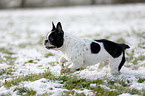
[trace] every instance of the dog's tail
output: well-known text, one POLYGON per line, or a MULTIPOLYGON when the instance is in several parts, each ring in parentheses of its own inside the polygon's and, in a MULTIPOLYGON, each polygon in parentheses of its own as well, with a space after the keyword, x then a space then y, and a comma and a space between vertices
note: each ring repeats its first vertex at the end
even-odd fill
POLYGON ((124 44, 120 44, 120 46, 121 46, 123 50, 129 49, 130 47, 128 45, 124 44))

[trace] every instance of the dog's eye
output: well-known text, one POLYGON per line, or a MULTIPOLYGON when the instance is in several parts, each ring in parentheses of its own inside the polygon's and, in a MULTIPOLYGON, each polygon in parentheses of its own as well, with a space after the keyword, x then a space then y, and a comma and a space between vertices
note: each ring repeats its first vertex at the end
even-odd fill
POLYGON ((51 41, 53 41, 53 38, 51 37, 48 39, 51 41))

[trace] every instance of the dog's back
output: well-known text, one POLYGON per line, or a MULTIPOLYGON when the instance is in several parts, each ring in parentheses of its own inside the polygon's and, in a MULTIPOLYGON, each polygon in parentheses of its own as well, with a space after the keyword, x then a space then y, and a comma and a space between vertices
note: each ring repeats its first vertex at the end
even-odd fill
POLYGON ((113 57, 116 58, 120 56, 123 51, 126 51, 124 50, 130 48, 128 45, 124 44, 117 43, 104 39, 100 39, 102 40, 95 40, 95 41, 103 43, 104 47, 109 54, 113 57))

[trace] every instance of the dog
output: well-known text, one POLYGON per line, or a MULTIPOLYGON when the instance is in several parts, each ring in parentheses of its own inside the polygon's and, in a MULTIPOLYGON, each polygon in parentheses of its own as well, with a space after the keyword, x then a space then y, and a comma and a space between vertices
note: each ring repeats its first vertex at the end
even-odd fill
POLYGON ((78 38, 70 34, 63 31, 62 26, 60 22, 57 23, 57 25, 56 27, 52 21, 52 27, 53 25, 51 32, 49 32, 44 41, 44 44, 47 49, 51 49, 60 50, 64 55, 59 61, 59 63, 61 67, 61 73, 72 72, 76 71, 83 67, 83 68, 89 66, 99 63, 98 68, 99 69, 103 68, 107 63, 109 66, 109 72, 114 75, 115 74, 119 74, 121 69, 125 62, 125 50, 131 47, 128 46, 128 45, 120 43, 116 43, 112 41, 104 39, 99 40, 83 39, 78 38), (72 68, 66 68, 64 65, 65 61, 66 63, 68 61, 74 64, 70 67, 72 68))

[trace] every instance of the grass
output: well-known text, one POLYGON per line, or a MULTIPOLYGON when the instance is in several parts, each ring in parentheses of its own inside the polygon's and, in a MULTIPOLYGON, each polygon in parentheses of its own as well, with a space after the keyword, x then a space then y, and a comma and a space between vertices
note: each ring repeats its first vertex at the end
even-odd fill
MULTIPOLYGON (((106 77, 94 80, 84 79, 79 78, 75 76, 67 75, 60 76, 56 76, 49 71, 45 71, 47 72, 36 74, 30 74, 16 77, 11 80, 7 81, 4 81, 6 82, 2 84, 7 88, 9 88, 16 85, 20 85, 18 84, 24 81, 33 81, 31 82, 38 80, 42 78, 45 78, 51 80, 55 80, 62 81, 59 83, 64 84, 63 87, 64 88, 68 89, 68 91, 64 91, 62 92, 62 96, 69 95, 69 94, 77 96, 85 96, 85 94, 83 93, 78 93, 74 91, 72 91, 73 89, 80 90, 87 89, 91 91, 96 96, 103 96, 101 95, 108 96, 115 96, 124 93, 129 93, 133 95, 136 94, 140 95, 145 94, 142 90, 142 92, 136 89, 129 88, 132 83, 130 80, 122 79, 123 80, 113 79, 113 80, 106 77), (102 85, 103 85, 109 88, 111 89, 107 89, 101 86, 102 85), (90 85, 92 84, 96 84, 96 86, 92 87, 90 85), (107 83, 105 82, 104 81, 104 80, 108 82, 107 83), (119 84, 121 86, 118 86, 119 84), (118 85, 116 85, 117 83, 118 85)), ((18 95, 24 95, 22 94, 29 95, 34 95, 37 93, 31 89, 30 89, 23 87, 18 87, 13 91, 18 91, 18 95)), ((1 75, 4 74, 9 74, 11 75, 13 71, 13 68, 9 68, 11 69, 2 69, 0 73, 1 75)), ((133 56, 129 59, 135 66, 136 61, 138 62, 143 60, 143 57, 134 58, 133 56)), ((36 63, 40 60, 38 59, 32 59, 34 60, 29 60, 24 63, 36 63)), ((144 78, 139 78, 138 81, 139 83, 143 83, 145 80, 144 78)), ((54 54, 49 53, 44 57, 54 56, 54 54)), ((132 53, 134 54, 135 52, 133 49, 132 53)), ((46 93, 42 95, 48 95, 48 93, 46 93)), ((54 62, 52 62, 52 67, 54 64, 54 62)), ((10 52, 8 52, 11 54, 14 54, 10 52)), ((127 54, 130 55, 132 54, 127 54)), ((53 94, 52 92, 51 94, 53 94)), ((41 94, 40 96, 42 96, 41 94)))
POLYGON ((7 78, 12 77, 9 75, 13 75, 13 72, 15 72, 14 64, 16 59, 15 55, 14 57, 15 53, 12 52, 10 47, 9 49, 6 48, 0 48, 0 54, 1 52, 0 57, 0 64, 4 64, 11 65, 7 67, 2 69, 3 68, 0 68, 0 72, 1 78, 7 78))
POLYGON ((124 39, 125 38, 120 38, 115 42, 124 43, 125 44, 126 43, 124 39))
POLYGON ((17 95, 30 96, 32 96, 36 94, 36 91, 35 91, 31 89, 29 89, 25 87, 16 87, 13 91, 13 92, 17 91, 17 95))
MULTIPOLYGON (((69 90, 78 89, 76 90, 83 89, 87 89, 92 91, 95 95, 96 96, 116 96, 123 93, 129 93, 133 95, 133 94, 137 94, 141 95, 141 91, 137 90, 138 89, 133 89, 129 88, 131 84, 131 81, 127 80, 126 81, 124 80, 111 80, 108 78, 105 77, 101 79, 92 80, 82 79, 72 78, 68 80, 64 83, 64 87, 69 90), (92 87, 91 88, 90 84, 96 84, 96 86, 92 87), (102 85, 106 86, 107 88, 105 88, 101 86, 102 85), (103 81, 106 80, 107 82, 107 83, 103 81), (121 86, 117 86, 117 84, 119 85, 121 86), (111 89, 106 89, 109 88, 111 89)), ((67 94, 71 94, 71 92, 67 92, 67 94)))
POLYGON ((14 63, 16 59, 17 58, 12 55, 16 54, 12 52, 11 49, 1 48, 0 49, 1 51, 0 52, 4 55, 0 55, 0 63, 5 63, 9 65, 14 65, 14 63))
POLYGON ((95 83, 99 84, 103 83, 103 81, 99 79, 93 81, 84 79, 77 79, 75 76, 74 78, 70 78, 72 79, 66 81, 64 85, 64 87, 70 90, 75 89, 77 89, 86 88, 86 89, 90 87, 90 84, 95 83))
POLYGON ((52 53, 47 53, 46 55, 45 53, 45 58, 48 58, 50 56, 54 56, 54 54, 52 53))
POLYGON ((142 83, 145 82, 145 78, 139 78, 138 81, 138 83, 142 83))
MULTIPOLYGON (((113 80, 106 77, 94 80, 85 79, 79 78, 75 76, 67 75, 60 76, 56 76, 50 72, 49 71, 45 71, 47 72, 36 74, 31 74, 15 77, 12 78, 14 79, 7 81, 6 81, 2 84, 7 88, 11 88, 9 87, 20 85, 18 84, 24 81, 33 81, 31 82, 38 80, 42 78, 45 78, 50 80, 54 80, 62 81, 59 83, 64 84, 63 87, 69 91, 63 91, 61 95, 64 96, 70 95, 81 96, 87 96, 83 93, 78 93, 74 91, 74 89, 78 90, 82 90, 87 89, 91 92, 96 96, 115 96, 119 95, 123 93, 129 93, 133 95, 137 95, 135 94, 141 95, 145 95, 144 90, 138 90, 133 88, 129 88, 132 83, 133 82, 124 78, 122 80, 114 79, 113 80), (96 86, 92 87, 91 84, 96 84, 96 86), (102 85, 107 87, 108 88, 102 87, 102 86, 102 85), (107 81, 107 83, 105 82, 103 81, 107 81), (106 89, 109 88, 111 89, 106 89)), ((32 90, 34 89, 29 89, 25 87, 16 87, 13 92, 17 91, 17 94, 20 95, 28 96, 31 95, 36 95, 36 91, 32 90)), ((134 57, 134 56, 136 53, 134 48, 131 53, 127 53, 127 54, 130 58, 129 57, 128 62, 131 62, 132 64, 137 66, 138 69, 139 65, 137 65, 138 62, 143 61, 144 61, 145 56, 134 57)), ((3 54, 8 54, 3 58, 6 58, 7 62, 3 60, 3 62, 5 62, 10 65, 14 65, 15 59, 17 59, 12 57, 12 55, 16 53, 14 53, 8 50, 3 49, 3 54)), ((15 71, 13 67, 11 67, 9 68, 0 70, 0 75, 6 74, 8 75, 12 75, 12 71, 13 73, 15 71)), ((41 60, 39 59, 33 59, 25 62, 25 64, 30 63, 36 63, 41 60)), ((143 78, 139 78, 137 82, 140 83, 141 83, 145 82, 145 79, 143 78)), ((54 56, 54 54, 52 53, 48 53, 43 57, 47 58, 50 56, 54 56)), ((44 96, 51 95, 54 93, 45 93, 37 96, 44 96)), ((117 43, 118 42, 126 42, 122 40, 124 39, 118 39, 117 43)), ((49 65, 54 66, 55 66, 55 62, 53 62, 49 65)), ((136 68, 135 66, 132 68, 136 68)), ((53 90, 52 88, 51 90, 53 90)))
MULTIPOLYGON (((129 58, 127 58, 127 62, 131 63, 131 65, 126 65, 128 64, 124 65, 129 68, 132 68, 132 70, 138 70, 139 67, 144 67, 145 65, 145 64, 140 64, 140 62, 143 62, 145 57, 143 54, 137 52, 139 49, 140 51, 140 48, 138 47, 133 48, 130 52, 126 52, 126 54, 127 54, 129 58), (135 55, 139 54, 138 55, 138 56, 135 55)), ((142 47, 141 50, 142 49, 143 49, 142 47)))
POLYGON ((29 74, 24 76, 20 76, 12 79, 13 80, 7 81, 4 83, 3 84, 5 87, 10 88, 12 86, 17 85, 21 82, 26 81, 33 81, 38 80, 42 78, 50 79, 51 80, 55 78, 55 77, 51 72, 47 71, 47 72, 36 74, 29 74))
POLYGON ((2 84, 6 87, 9 88, 15 85, 17 85, 21 82, 26 81, 32 81, 32 82, 36 80, 38 80, 42 78, 45 78, 51 80, 56 80, 63 81, 62 84, 66 81, 70 79, 72 77, 62 76, 56 76, 49 71, 47 71, 42 73, 36 74, 29 74, 24 76, 23 74, 23 76, 19 76, 14 78, 11 80, 7 81, 4 83, 2 84))
POLYGON ((50 66, 56 66, 57 62, 52 62, 48 64, 52 65, 50 66))
POLYGON ((5 75, 3 74, 9 75, 13 75, 12 71, 13 72, 15 72, 15 69, 13 67, 9 67, 5 69, 0 69, 0 75, 5 75))
POLYGON ((39 61, 41 60, 39 59, 32 59, 34 60, 29 60, 24 63, 25 64, 30 63, 34 63, 35 64, 39 61))
POLYGON ((1 53, 11 55, 16 54, 11 51, 11 47, 10 49, 4 48, 0 48, 1 52, 1 53))
POLYGON ((54 93, 52 92, 48 92, 47 94, 47 92, 43 94, 39 94, 36 96, 50 96, 54 93))
POLYGON ((73 90, 69 91, 63 91, 61 95, 62 96, 87 96, 83 93, 77 93, 73 90))

